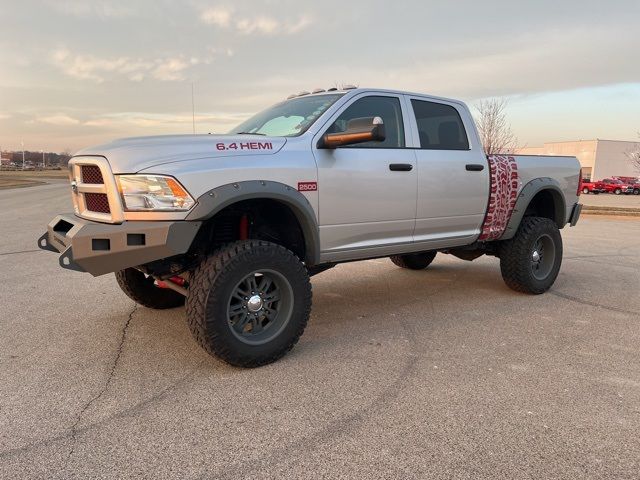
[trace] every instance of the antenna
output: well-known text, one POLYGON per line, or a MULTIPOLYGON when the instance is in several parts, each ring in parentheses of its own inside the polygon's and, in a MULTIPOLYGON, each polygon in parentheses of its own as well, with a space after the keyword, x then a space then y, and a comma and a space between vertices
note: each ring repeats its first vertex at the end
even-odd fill
POLYGON ((192 109, 192 121, 193 133, 195 136, 195 112, 194 93, 194 84, 192 81, 191 85, 191 89, 192 109))

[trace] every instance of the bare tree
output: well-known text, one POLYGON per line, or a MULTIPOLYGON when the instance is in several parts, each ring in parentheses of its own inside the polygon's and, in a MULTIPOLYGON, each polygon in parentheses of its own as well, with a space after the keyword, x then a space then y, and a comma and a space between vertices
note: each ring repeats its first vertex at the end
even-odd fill
POLYGON ((477 115, 476 123, 486 155, 499 154, 506 154, 513 153, 517 147, 517 139, 513 133, 506 119, 506 114, 507 100, 499 98, 491 98, 493 99, 483 100, 476 105, 477 115))
MULTIPOLYGON (((626 154, 627 157, 632 165, 636 170, 636 171, 640 173, 640 143, 636 143, 626 154)), ((638 135, 640 138, 640 131, 638 135)))

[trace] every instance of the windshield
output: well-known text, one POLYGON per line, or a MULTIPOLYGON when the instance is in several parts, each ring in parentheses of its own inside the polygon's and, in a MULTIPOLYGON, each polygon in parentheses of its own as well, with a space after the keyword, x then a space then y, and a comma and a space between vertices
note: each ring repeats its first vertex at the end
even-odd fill
POLYGON ((344 93, 297 97, 274 105, 255 115, 231 130, 228 134, 236 134, 245 133, 288 137, 297 136, 305 132, 337 99, 341 97, 344 93))

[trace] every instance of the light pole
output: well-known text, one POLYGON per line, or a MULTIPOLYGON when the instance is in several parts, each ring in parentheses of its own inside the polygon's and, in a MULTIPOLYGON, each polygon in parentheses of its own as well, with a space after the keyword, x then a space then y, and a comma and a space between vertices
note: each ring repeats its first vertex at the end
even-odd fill
POLYGON ((43 150, 41 150, 42 156, 42 167, 44 171, 45 168, 45 154, 43 150))
POLYGON ((22 155, 22 168, 23 172, 25 168, 25 156, 24 147, 24 143, 23 139, 21 139, 22 155))

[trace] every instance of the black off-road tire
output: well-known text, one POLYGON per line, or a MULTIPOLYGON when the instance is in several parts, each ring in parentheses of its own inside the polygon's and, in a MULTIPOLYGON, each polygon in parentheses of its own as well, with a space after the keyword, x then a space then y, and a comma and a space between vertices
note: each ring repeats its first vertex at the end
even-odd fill
POLYGON ((532 294, 541 294, 547 291, 554 283, 561 267, 563 251, 562 240, 558 227, 552 220, 540 217, 524 217, 514 237, 501 245, 500 252, 500 264, 502 276, 507 286, 515 291, 532 294), (536 247, 541 241, 546 243, 544 255, 553 255, 553 257, 547 257, 547 266, 541 273, 534 265, 536 247))
POLYGON ((392 262, 399 267, 414 270, 421 270, 427 268, 433 261, 437 253, 435 250, 430 252, 423 252, 414 254, 398 255, 389 257, 392 262))
POLYGON ((186 297, 170 289, 162 288, 157 287, 154 283, 154 279, 133 268, 128 268, 115 273, 116 279, 120 287, 127 296, 139 304, 152 309, 166 309, 175 308, 184 305, 186 297))
POLYGON ((190 280, 189 293, 186 304, 187 321, 192 335, 205 351, 234 366, 249 368, 262 366, 278 360, 292 349, 304 331, 309 318, 312 300, 311 286, 306 268, 300 260, 290 251, 282 246, 269 242, 254 240, 246 240, 228 244, 203 260, 195 270, 190 280), (280 280, 287 283, 290 294, 291 304, 288 319, 275 336, 260 344, 250 344, 243 342, 233 328, 229 318, 230 303, 238 287, 245 277, 261 270, 275 272, 280 280))

